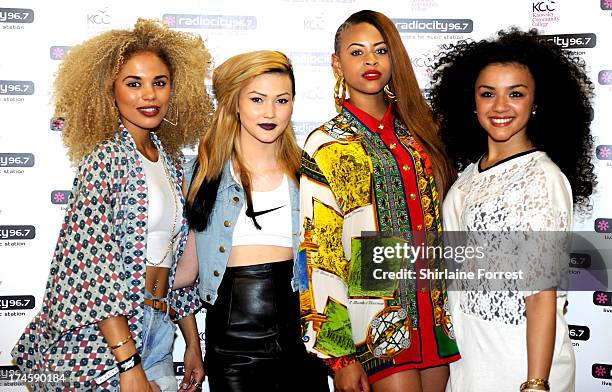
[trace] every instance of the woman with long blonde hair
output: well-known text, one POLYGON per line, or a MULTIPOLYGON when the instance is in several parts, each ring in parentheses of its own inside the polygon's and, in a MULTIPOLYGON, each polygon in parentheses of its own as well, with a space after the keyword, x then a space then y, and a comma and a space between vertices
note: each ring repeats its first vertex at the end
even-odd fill
POLYGON ((326 374, 315 369, 304 378, 303 371, 312 364, 301 340, 297 283, 293 260, 297 254, 299 227, 298 174, 301 153, 290 123, 295 93, 295 81, 290 61, 284 54, 274 51, 256 51, 232 57, 219 66, 213 74, 213 87, 218 103, 210 128, 202 136, 197 159, 188 166, 187 180, 190 185, 187 206, 187 213, 192 233, 189 245, 192 255, 191 279, 195 280, 195 270, 199 270, 200 294, 207 308, 205 365, 211 391, 247 391, 257 385, 259 390, 274 391, 298 390, 319 391, 328 389, 326 374), (298 377, 303 383, 296 385, 298 377))

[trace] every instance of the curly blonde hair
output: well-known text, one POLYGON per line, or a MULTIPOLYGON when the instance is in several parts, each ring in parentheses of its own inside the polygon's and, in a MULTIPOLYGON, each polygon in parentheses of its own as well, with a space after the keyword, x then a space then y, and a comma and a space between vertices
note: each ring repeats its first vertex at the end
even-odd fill
POLYGON ((194 146, 198 135, 209 126, 213 105, 206 91, 204 80, 211 64, 211 57, 200 37, 181 32, 173 31, 159 21, 139 19, 132 30, 112 30, 94 37, 71 49, 60 66, 54 84, 55 116, 64 118, 63 140, 70 159, 75 165, 98 144, 113 137, 116 131, 119 114, 114 97, 114 82, 121 67, 135 54, 141 52, 156 53, 169 68, 171 74, 172 92, 171 107, 167 115, 174 122, 178 109, 178 124, 174 126, 164 121, 157 128, 156 133, 168 154, 178 161, 182 158, 181 148, 194 146))

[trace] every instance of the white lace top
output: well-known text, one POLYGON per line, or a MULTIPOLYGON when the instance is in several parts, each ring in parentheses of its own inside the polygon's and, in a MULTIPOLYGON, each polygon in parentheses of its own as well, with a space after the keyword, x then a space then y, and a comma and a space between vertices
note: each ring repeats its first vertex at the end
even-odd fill
MULTIPOLYGON (((509 232, 536 231, 558 232, 571 230, 572 198, 570 185, 565 176, 544 152, 532 151, 511 157, 485 170, 479 170, 478 165, 473 164, 468 167, 454 184, 445 199, 443 207, 444 230, 449 231, 509 232)), ((527 362, 525 297, 535 292, 510 290, 506 291, 448 291, 456 336, 462 360, 451 364, 451 375, 446 392, 482 391, 491 390, 494 385, 496 391, 518 391, 520 384, 527 379, 527 362)), ((573 391, 575 367, 573 351, 563 313, 566 297, 566 292, 558 291, 556 341, 550 380, 552 391, 573 391)), ((532 274, 537 277, 543 273, 545 267, 538 265, 539 254, 558 250, 546 249, 547 244, 543 241, 533 247, 533 254, 528 255, 532 274)), ((494 260, 491 270, 513 270, 503 263, 510 263, 510 257, 504 258, 503 240, 492 245, 501 256, 494 260)))

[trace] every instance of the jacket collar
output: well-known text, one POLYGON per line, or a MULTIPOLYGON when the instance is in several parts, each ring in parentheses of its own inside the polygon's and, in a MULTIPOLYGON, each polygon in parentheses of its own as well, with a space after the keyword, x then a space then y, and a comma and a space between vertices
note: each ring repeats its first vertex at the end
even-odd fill
POLYGON ((232 186, 238 186, 241 190, 242 187, 234 178, 231 172, 230 164, 231 158, 225 162, 222 172, 219 186, 219 190, 225 190, 232 186))
MULTIPOLYGON (((122 142, 131 151, 136 151, 136 147, 135 142, 132 136, 125 126, 124 126, 120 120, 118 122, 118 130, 115 134, 115 139, 122 142)), ((154 144, 158 151, 163 152, 163 148, 161 148, 161 143, 157 135, 153 132, 149 132, 149 136, 154 144)), ((165 157, 165 151, 164 153, 164 159, 165 157)))

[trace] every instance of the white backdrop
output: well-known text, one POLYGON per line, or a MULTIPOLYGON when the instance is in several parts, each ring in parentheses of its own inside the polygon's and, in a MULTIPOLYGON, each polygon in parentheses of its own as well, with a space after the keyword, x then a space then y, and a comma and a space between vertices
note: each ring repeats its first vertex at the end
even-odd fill
MULTIPOLYGON (((300 144, 311 130, 334 114, 332 95, 334 80, 329 64, 335 30, 351 13, 361 9, 376 9, 394 19, 410 55, 422 88, 427 89, 429 59, 439 45, 466 38, 480 39, 491 36, 496 30, 514 25, 524 28, 537 27, 559 44, 583 57, 596 90, 593 130, 596 137, 599 182, 592 216, 575 222, 575 230, 598 231, 598 239, 609 249, 612 241, 612 180, 612 137, 610 133, 612 97, 612 0, 517 0, 513 1, 489 0, 458 1, 454 0, 258 0, 231 0, 120 1, 112 0, 79 1, 5 0, 0 7, 0 271, 0 366, 11 365, 10 351, 25 325, 39 309, 51 258, 74 173, 65 154, 57 124, 53 123, 49 90, 59 61, 70 47, 93 35, 109 29, 131 27, 138 17, 162 19, 173 28, 198 34, 204 37, 217 65, 235 53, 260 49, 282 50, 294 61, 297 83, 297 96, 293 119, 300 144)), ((612 391, 612 291, 571 292, 568 316, 577 359, 577 391, 612 391)), ((181 370, 183 344, 179 337, 175 346, 176 369, 181 370)), ((573 276, 585 275, 585 269, 572 268, 573 276)), ((0 390, 25 390, 20 387, 0 387, 0 390)), ((203 330, 203 315, 198 321, 203 330)))

